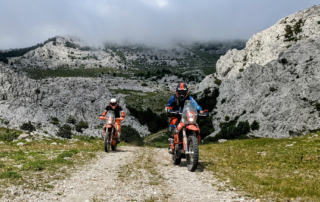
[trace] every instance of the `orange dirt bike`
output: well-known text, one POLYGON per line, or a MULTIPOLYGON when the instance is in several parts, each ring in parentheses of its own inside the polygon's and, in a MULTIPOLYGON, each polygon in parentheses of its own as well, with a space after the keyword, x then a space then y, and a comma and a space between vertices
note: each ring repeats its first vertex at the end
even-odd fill
POLYGON ((180 115, 182 119, 175 130, 174 139, 174 144, 170 146, 173 151, 172 158, 173 164, 178 165, 180 164, 182 158, 186 158, 187 163, 187 167, 189 171, 193 172, 196 170, 199 158, 199 150, 198 146, 200 143, 201 138, 200 133, 200 129, 196 122, 198 117, 205 117, 209 116, 208 110, 204 110, 204 112, 200 114, 197 110, 194 102, 190 100, 186 100, 182 111, 178 111, 170 110, 168 113, 169 116, 174 116, 176 117, 180 115))
POLYGON ((99 118, 99 119, 104 120, 106 120, 106 124, 104 125, 103 130, 104 131, 106 132, 106 136, 104 138, 104 144, 105 152, 110 152, 110 146, 112 150, 116 150, 118 142, 117 140, 118 136, 118 128, 116 122, 120 122, 124 120, 124 118, 115 118, 115 114, 114 111, 107 111, 109 112, 105 115, 107 116, 100 115, 99 118))

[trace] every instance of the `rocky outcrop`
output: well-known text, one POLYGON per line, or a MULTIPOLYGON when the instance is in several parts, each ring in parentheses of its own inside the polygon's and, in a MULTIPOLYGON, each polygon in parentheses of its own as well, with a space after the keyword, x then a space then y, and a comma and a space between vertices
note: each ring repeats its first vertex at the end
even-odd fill
POLYGON ((320 128, 320 106, 319 102, 320 96, 320 71, 319 67, 320 57, 320 6, 313 6, 313 7, 289 16, 281 20, 274 26, 260 33, 254 35, 247 43, 245 49, 239 51, 235 50, 228 51, 226 55, 221 57, 217 64, 217 70, 216 74, 208 76, 196 87, 196 91, 200 91, 208 88, 219 88, 219 94, 217 107, 214 111, 213 123, 216 131, 212 135, 219 134, 221 124, 239 117, 238 122, 247 120, 250 124, 256 120, 260 126, 259 130, 250 131, 250 135, 265 137, 273 137, 277 138, 306 133, 320 128))
MULTIPOLYGON (((52 123, 51 117, 57 117, 61 124, 66 122, 68 116, 71 115, 75 117, 77 121, 85 121, 89 123, 89 128, 82 132, 87 135, 101 135, 101 130, 96 127, 101 123, 97 116, 102 113, 106 105, 112 96, 109 90, 106 86, 109 80, 105 78, 51 78, 40 80, 33 80, 22 74, 15 73, 2 63, 0 63, 0 81, 1 85, 0 92, 0 118, 9 121, 9 126, 17 128, 24 122, 30 121, 38 126, 39 133, 48 133, 53 135, 57 132, 58 127, 52 123)), ((133 117, 127 116, 126 120, 122 123, 125 125, 130 125, 139 131, 143 135, 149 134, 146 126, 141 126, 137 120, 133 117)), ((123 104, 124 109, 129 116, 130 112, 126 109, 122 99, 121 104, 123 104)))
POLYGON ((298 41, 313 37, 320 36, 320 24, 318 23, 320 20, 320 10, 319 6, 312 6, 314 7, 296 13, 282 19, 273 26, 268 29, 254 35, 250 38, 246 44, 246 48, 242 50, 233 49, 228 51, 224 56, 221 56, 217 63, 217 73, 216 75, 218 79, 229 78, 236 78, 240 73, 241 69, 246 69, 252 64, 266 65, 269 62, 278 58, 279 53, 284 51, 289 47, 298 41))

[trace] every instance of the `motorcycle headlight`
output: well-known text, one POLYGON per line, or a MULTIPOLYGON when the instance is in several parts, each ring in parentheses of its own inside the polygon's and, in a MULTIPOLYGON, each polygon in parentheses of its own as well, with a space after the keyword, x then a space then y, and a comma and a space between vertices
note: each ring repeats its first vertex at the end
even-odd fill
POLYGON ((107 122, 108 124, 112 124, 112 120, 114 120, 110 117, 107 122))
POLYGON ((188 120, 189 122, 193 122, 194 120, 194 114, 192 113, 188 113, 188 120))

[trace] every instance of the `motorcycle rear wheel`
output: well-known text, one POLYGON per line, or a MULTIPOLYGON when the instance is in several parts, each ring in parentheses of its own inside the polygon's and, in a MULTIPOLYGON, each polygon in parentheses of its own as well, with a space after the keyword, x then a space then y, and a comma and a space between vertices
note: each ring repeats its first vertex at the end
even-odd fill
POLYGON ((104 140, 104 144, 105 152, 109 152, 110 150, 110 145, 111 143, 109 139, 110 139, 110 135, 108 131, 107 130, 106 135, 104 140))
POLYGON ((186 155, 187 165, 189 171, 194 172, 196 169, 198 164, 199 156, 198 140, 197 139, 195 136, 189 136, 188 139, 188 147, 190 154, 186 155))

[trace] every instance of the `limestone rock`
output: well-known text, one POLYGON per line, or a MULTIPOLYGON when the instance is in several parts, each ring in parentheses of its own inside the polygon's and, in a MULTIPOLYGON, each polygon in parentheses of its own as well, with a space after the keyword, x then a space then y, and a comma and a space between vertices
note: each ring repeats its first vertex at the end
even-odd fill
POLYGON ((227 141, 226 139, 220 139, 219 138, 218 143, 223 143, 227 141))
POLYGON ((19 140, 24 139, 26 139, 30 137, 30 135, 25 133, 22 133, 18 138, 19 140))
POLYGON ((20 142, 16 144, 18 145, 16 146, 24 146, 26 144, 22 142, 20 142))
POLYGON ((245 49, 239 51, 235 50, 228 51, 226 55, 221 57, 217 64, 217 74, 206 77, 195 89, 199 89, 218 87, 213 83, 216 78, 222 81, 219 87, 219 92, 218 102, 213 119, 213 123, 216 130, 212 135, 214 135, 220 132, 220 123, 225 121, 225 117, 229 116, 231 121, 239 116, 238 122, 243 121, 248 121, 250 125, 256 120, 260 126, 259 130, 253 130, 249 135, 264 137, 272 137, 276 138, 307 133, 320 128, 319 108, 320 104, 320 71, 319 67, 320 61, 320 23, 320 6, 314 6, 310 8, 299 12, 282 19, 277 24, 266 30, 260 33, 256 34, 248 41, 245 49), (298 33, 293 32, 291 39, 287 34, 287 27, 300 29, 298 33), (300 27, 297 27, 300 22, 300 27))

